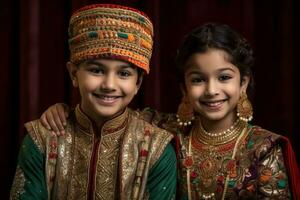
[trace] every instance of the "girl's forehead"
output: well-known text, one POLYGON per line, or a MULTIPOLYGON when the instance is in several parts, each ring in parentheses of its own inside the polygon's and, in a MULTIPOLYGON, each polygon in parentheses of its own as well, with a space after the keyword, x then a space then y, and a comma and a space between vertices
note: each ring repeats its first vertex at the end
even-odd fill
POLYGON ((190 56, 186 63, 185 69, 186 72, 191 71, 219 71, 230 70, 235 71, 239 69, 228 60, 228 55, 225 51, 221 50, 211 50, 203 53, 196 53, 190 56))

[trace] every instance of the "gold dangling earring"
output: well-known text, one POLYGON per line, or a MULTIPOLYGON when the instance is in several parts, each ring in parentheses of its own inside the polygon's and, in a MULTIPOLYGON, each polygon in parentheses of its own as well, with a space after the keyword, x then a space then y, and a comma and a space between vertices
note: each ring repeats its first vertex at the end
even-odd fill
POLYGON ((182 99, 181 103, 180 103, 178 108, 176 118, 177 116, 177 121, 178 125, 183 126, 187 126, 192 124, 192 120, 194 120, 194 113, 192 105, 191 105, 189 100, 185 94, 182 98, 182 99))
POLYGON ((246 92, 242 92, 242 93, 238 102, 237 107, 237 116, 238 116, 240 120, 247 122, 251 121, 253 118, 253 110, 252 105, 247 96, 246 92))

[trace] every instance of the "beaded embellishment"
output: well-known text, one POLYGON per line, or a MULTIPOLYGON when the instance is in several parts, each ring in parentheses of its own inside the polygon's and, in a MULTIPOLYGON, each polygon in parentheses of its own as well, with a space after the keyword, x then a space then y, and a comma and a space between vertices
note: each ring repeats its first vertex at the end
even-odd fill
POLYGON ((152 54, 153 38, 153 24, 145 14, 135 9, 123 6, 107 4, 96 4, 84 7, 76 11, 71 17, 69 27, 69 43, 71 62, 77 64, 88 59, 107 58, 118 59, 126 61, 149 72, 149 62, 152 54))

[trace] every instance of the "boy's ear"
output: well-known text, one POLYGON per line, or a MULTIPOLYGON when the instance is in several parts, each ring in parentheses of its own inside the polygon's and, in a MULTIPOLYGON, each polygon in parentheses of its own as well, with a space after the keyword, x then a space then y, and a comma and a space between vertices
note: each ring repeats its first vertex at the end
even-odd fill
POLYGON ((138 78, 137 83, 137 85, 135 93, 136 95, 141 86, 143 79, 144 73, 141 73, 138 78))
POLYGON ((72 83, 74 87, 78 87, 78 83, 77 76, 78 67, 74 64, 71 62, 67 62, 67 64, 66 65, 69 72, 70 77, 72 81, 72 83))

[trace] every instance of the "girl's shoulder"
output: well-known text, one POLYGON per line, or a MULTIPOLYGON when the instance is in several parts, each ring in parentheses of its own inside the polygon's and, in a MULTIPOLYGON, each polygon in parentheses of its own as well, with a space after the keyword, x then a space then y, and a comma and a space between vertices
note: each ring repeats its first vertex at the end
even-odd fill
POLYGON ((280 146, 280 142, 282 138, 282 136, 268 130, 264 129, 259 126, 252 126, 246 139, 246 148, 253 151, 257 157, 261 158, 268 154, 269 153, 275 148, 279 148, 280 146))
POLYGON ((255 125, 253 126, 251 126, 250 135, 249 133, 250 137, 251 137, 259 139, 266 140, 264 139, 275 141, 279 139, 281 139, 282 136, 271 131, 265 129, 259 126, 255 125))

